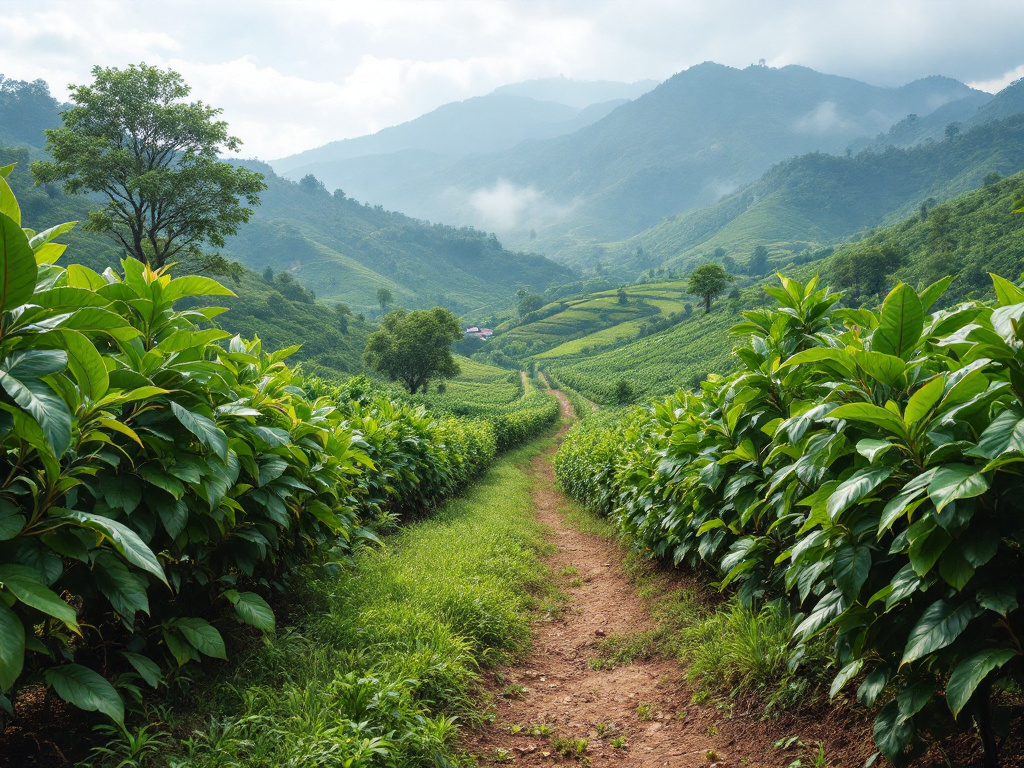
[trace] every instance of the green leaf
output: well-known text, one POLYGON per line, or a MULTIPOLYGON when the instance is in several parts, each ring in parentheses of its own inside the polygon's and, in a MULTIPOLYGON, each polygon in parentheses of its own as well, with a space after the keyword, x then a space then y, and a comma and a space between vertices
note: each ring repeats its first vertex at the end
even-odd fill
POLYGON ((945 380, 943 376, 935 376, 929 380, 912 395, 907 404, 904 415, 905 424, 912 425, 925 417, 935 404, 939 402, 944 392, 945 380))
POLYGON ((150 658, 140 654, 121 651, 121 654, 131 665, 147 684, 156 689, 162 680, 162 673, 158 665, 150 658))
POLYGON ((854 504, 865 498, 889 478, 893 471, 892 467, 879 467, 860 470, 838 486, 829 498, 826 506, 829 516, 834 520, 843 512, 854 504))
POLYGON ((913 717, 934 697, 935 689, 934 680, 921 680, 903 688, 897 695, 897 702, 901 715, 907 718, 913 717))
POLYGON ((844 688, 847 683, 859 674, 864 662, 864 659, 857 659, 843 667, 835 677, 830 687, 829 698, 832 699, 844 688))
POLYGON ((840 406, 829 413, 827 418, 832 418, 865 422, 883 428, 900 437, 906 438, 907 432, 903 421, 891 412, 876 405, 865 403, 853 403, 840 406))
POLYGON ((873 464, 876 458, 884 453, 894 446, 890 441, 877 439, 866 438, 857 442, 856 449, 858 453, 868 459, 869 462, 873 464))
POLYGON ((36 286, 37 267, 34 255, 28 240, 18 222, 5 213, 0 212, 0 311, 6 311, 26 303, 30 298, 36 286))
POLYGON ((237 615, 240 620, 265 632, 272 633, 275 629, 275 617, 271 608, 261 596, 252 592, 244 592, 240 593, 234 590, 230 590, 224 594, 233 605, 237 615))
POLYGON ((867 675, 865 679, 859 687, 857 693, 857 700, 864 705, 868 707, 873 707, 876 701, 888 682, 889 677, 887 668, 883 667, 874 670, 867 675))
POLYGON ((938 600, 926 609, 917 623, 910 632, 901 662, 901 666, 913 662, 947 646, 956 640, 976 614, 976 609, 971 603, 965 602, 958 605, 952 605, 942 600, 938 600))
POLYGON ((1015 409, 1007 409, 998 414, 986 427, 979 438, 977 445, 966 452, 967 455, 986 459, 991 461, 1006 453, 1013 452, 1024 452, 1024 420, 1015 409))
POLYGON ((963 589, 973 576, 976 569, 968 562, 958 548, 954 545, 946 549, 941 558, 939 565, 939 573, 946 582, 959 592, 963 589))
POLYGON ((67 364, 75 378, 83 394, 95 402, 104 396, 109 388, 109 375, 102 357, 97 350, 95 344, 79 331, 61 329, 61 333, 67 354, 67 364))
POLYGON ((969 498, 980 495, 988 490, 990 486, 988 479, 974 468, 961 464, 950 464, 939 467, 928 488, 928 494, 939 513, 950 503, 958 499, 969 498))
POLYGON ((17 506, 5 499, 0 499, 0 541, 10 540, 20 534, 26 523, 26 519, 17 506))
POLYGON ((899 757, 910 743, 914 733, 912 721, 901 714, 896 700, 890 702, 879 712, 874 723, 873 734, 875 742, 882 754, 891 762, 899 765, 899 757))
POLYGON ((59 620, 73 631, 80 634, 76 611, 39 580, 39 575, 35 569, 24 565, 0 564, 0 583, 7 589, 21 602, 59 620))
POLYGON ((24 371, 32 366, 18 366, 19 360, 16 355, 10 355, 0 365, 0 386, 41 428, 51 449, 58 458, 64 455, 70 445, 71 437, 71 415, 67 405, 43 379, 27 376, 24 371), (8 365, 12 366, 11 370, 5 369, 8 365))
POLYGON ((959 663, 950 676, 946 689, 947 704, 955 717, 970 700, 978 686, 992 671, 1000 668, 1017 655, 1012 649, 983 649, 973 654, 959 663))
POLYGON ((1024 303, 1024 291, 1009 281, 994 273, 989 273, 998 302, 1000 306, 1009 306, 1024 303))
POLYGON ((871 550, 866 546, 845 544, 838 547, 835 552, 833 568, 836 585, 842 590, 844 595, 850 599, 855 600, 870 571, 872 560, 871 550))
POLYGON ((933 516, 928 516, 917 521, 906 531, 911 543, 908 555, 912 566, 919 577, 927 574, 945 551, 951 540, 950 535, 943 529, 937 526, 933 516))
POLYGON ((182 425, 198 438, 202 444, 215 453, 223 460, 227 461, 227 438, 224 432, 211 419, 191 412, 172 401, 170 405, 174 414, 182 425))
POLYGON ((35 235, 29 240, 29 244, 33 251, 36 251, 52 241, 57 237, 70 231, 77 225, 78 221, 71 221, 51 227, 35 235))
POLYGON ((898 357, 875 351, 869 351, 854 349, 849 353, 863 371, 885 385, 893 387, 902 383, 907 366, 905 362, 898 357))
POLYGON ((22 220, 20 207, 13 191, 4 177, 0 176, 0 214, 7 215, 20 229, 22 220))
POLYGON ((923 311, 928 312, 935 303, 945 292, 954 279, 954 276, 948 276, 937 281, 926 288, 919 295, 923 311))
POLYGON ((896 356, 906 360, 917 345, 923 329, 924 313, 921 301, 910 286, 901 283, 890 292, 883 303, 879 325, 873 333, 871 339, 872 350, 896 356))
POLYGON ((46 681, 62 699, 75 706, 86 711, 99 711, 119 723, 123 724, 125 715, 123 701, 110 682, 91 669, 77 664, 68 664, 58 667, 51 667, 44 672, 46 681))
POLYGON ((1000 587, 980 590, 976 598, 978 603, 984 608, 995 612, 1005 617, 1018 607, 1017 590, 1015 584, 1010 584, 1000 587))
POLYGON ((164 288, 162 296, 165 302, 173 302, 185 297, 204 296, 235 296, 235 294, 215 280, 206 277, 196 276, 188 276, 174 279, 164 288))
POLYGON ((0 692, 10 690, 21 673, 24 664, 25 648, 25 630, 21 620, 4 602, 0 600, 0 692))
POLYGON ((174 619, 173 625, 192 646, 201 653, 211 657, 223 659, 227 658, 225 645, 219 632, 204 619, 191 617, 174 619))
POLYGON ((156 556, 134 531, 119 522, 100 515, 73 510, 53 508, 53 513, 76 522, 81 526, 98 532, 111 541, 116 550, 131 563, 155 576, 165 584, 168 584, 166 576, 156 556))
POLYGON ((149 615, 150 607, 146 590, 147 584, 143 579, 129 571, 128 567, 111 554, 104 552, 97 556, 94 571, 94 578, 98 587, 120 616, 124 618, 126 626, 130 628, 134 622, 135 615, 139 610, 149 615))

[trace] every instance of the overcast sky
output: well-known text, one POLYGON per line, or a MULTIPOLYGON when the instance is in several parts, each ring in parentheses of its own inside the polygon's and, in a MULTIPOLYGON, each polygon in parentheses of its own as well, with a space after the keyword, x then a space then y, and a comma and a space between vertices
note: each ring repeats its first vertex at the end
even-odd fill
POLYGON ((883 85, 898 85, 931 74, 943 74, 993 92, 1024 75, 1024 2, 1017 0, 435 0, 0 0, 0 74, 16 79, 47 79, 56 97, 65 98, 67 83, 87 83, 92 65, 121 66, 141 61, 178 70, 193 88, 193 96, 222 108, 233 132, 244 140, 243 155, 271 159, 408 120, 447 102, 483 94, 500 85, 531 78, 563 75, 574 79, 660 80, 706 59, 742 68, 763 58, 771 66, 798 64, 883 85))

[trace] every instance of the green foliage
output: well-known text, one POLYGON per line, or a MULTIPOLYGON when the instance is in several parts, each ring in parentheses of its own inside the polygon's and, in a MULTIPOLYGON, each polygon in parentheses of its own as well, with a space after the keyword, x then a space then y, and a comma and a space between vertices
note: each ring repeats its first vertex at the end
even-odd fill
POLYGON ((427 385, 431 378, 450 378, 459 374, 459 367, 451 353, 451 345, 462 339, 463 335, 458 319, 448 310, 436 306, 433 310, 395 310, 383 318, 380 329, 369 336, 364 354, 364 361, 372 369, 384 374, 392 381, 399 380, 412 395, 427 385))
POLYGON ((699 396, 683 393, 607 427, 581 426, 568 435, 555 461, 559 481, 571 496, 614 515, 621 527, 655 553, 680 564, 711 566, 745 606, 785 596, 804 614, 792 636, 802 645, 833 636, 838 671, 831 694, 863 675, 857 697, 868 706, 881 705, 874 730, 879 748, 890 760, 899 761, 920 727, 949 729, 975 718, 990 762, 995 760, 990 691, 1024 674, 1019 635, 1022 572, 1019 554, 1024 538, 1015 498, 1021 491, 1019 424, 1024 416, 1024 363, 1020 358, 1024 290, 993 275, 997 304, 969 303, 930 314, 948 280, 917 293, 905 285, 896 286, 878 311, 834 309, 839 295, 782 277, 782 287, 769 289, 780 309, 749 311, 733 333, 750 337, 749 344, 736 350, 742 369, 727 377, 708 377, 699 396))
POLYGON ((142 682, 154 688, 179 675, 178 668, 204 658, 223 659, 239 623, 272 635, 277 625, 267 598, 290 582, 300 564, 320 558, 345 559, 363 542, 376 540, 365 524, 388 524, 395 514, 428 508, 463 486, 493 460, 498 440, 490 422, 430 417, 423 408, 372 395, 356 381, 342 388, 289 371, 283 361, 294 349, 265 353, 260 340, 245 341, 211 325, 224 309, 213 307, 176 308, 175 303, 231 295, 213 279, 197 276, 176 278, 133 259, 123 261, 124 277, 74 264, 65 269, 52 264, 62 249, 50 242, 68 227, 55 227, 42 233, 20 228, 20 206, 4 179, 10 167, 0 170, 0 454, 6 465, 0 496, 0 691, 5 707, 15 689, 44 683, 73 705, 123 720, 122 690, 139 697, 142 682))
POLYGON ((221 111, 198 102, 182 103, 191 91, 178 74, 142 64, 124 69, 93 67, 94 83, 71 88, 72 106, 61 113, 63 127, 46 130, 47 148, 53 159, 32 164, 38 183, 63 183, 66 193, 98 193, 109 200, 101 210, 90 211, 87 229, 110 235, 134 258, 159 268, 176 260, 202 261, 201 247, 207 242, 219 248, 253 213, 239 202, 243 197, 249 206, 259 205, 258 193, 266 188, 260 174, 218 161, 219 152, 237 150, 239 139, 228 135, 226 122, 214 120, 221 111))
POLYGON ((544 535, 533 519, 530 477, 515 466, 524 456, 515 454, 498 463, 463 497, 448 504, 429 520, 408 527, 390 541, 387 550, 359 554, 353 567, 334 574, 318 568, 307 582, 307 603, 298 628, 266 643, 221 686, 229 697, 211 722, 177 747, 182 757, 171 759, 182 768, 284 765, 303 759, 307 764, 346 765, 350 768, 458 764, 456 722, 479 723, 475 688, 480 682, 479 667, 519 656, 529 647, 531 603, 546 588, 537 559, 544 535))

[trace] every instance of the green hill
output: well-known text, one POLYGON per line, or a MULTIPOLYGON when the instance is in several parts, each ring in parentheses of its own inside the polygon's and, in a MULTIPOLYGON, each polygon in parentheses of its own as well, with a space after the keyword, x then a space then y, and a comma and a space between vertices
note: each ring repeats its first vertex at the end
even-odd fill
POLYGON ((758 181, 711 207, 671 216, 638 237, 611 247, 612 252, 628 253, 640 242, 647 261, 681 269, 721 247, 742 266, 756 245, 766 245, 772 254, 772 263, 786 264, 795 254, 838 243, 863 230, 896 223, 919 209, 922 203, 946 200, 981 186, 989 174, 1010 175, 1024 168, 1024 114, 985 124, 945 141, 906 149, 890 147, 883 152, 866 151, 847 157, 816 153, 798 157, 775 166, 758 181))
POLYGON ((541 292, 550 285, 570 279, 573 271, 538 255, 506 251, 494 235, 471 228, 426 223, 398 213, 362 204, 338 191, 332 194, 312 178, 296 183, 279 176, 267 165, 247 160, 243 164, 264 174, 268 186, 252 219, 228 243, 224 254, 259 272, 268 267, 275 271, 286 270, 325 302, 345 301, 358 311, 376 309, 376 290, 383 285, 392 292, 396 304, 410 308, 445 306, 460 314, 510 305, 518 288, 541 292))
MULTIPOLYGON (((768 302, 759 285, 774 281, 774 277, 741 278, 739 297, 720 299, 709 316, 701 312, 646 317, 648 334, 641 333, 634 319, 614 309, 609 291, 574 298, 567 310, 511 329, 491 342, 493 350, 530 353, 538 365, 551 371, 559 381, 599 402, 613 403, 615 383, 624 379, 640 399, 691 387, 709 373, 724 373, 732 368, 734 340, 726 331, 741 319, 740 312, 768 302), (605 307, 606 313, 580 309, 605 307)), ((988 272, 1018 281, 1024 268, 1024 216, 1011 213, 1024 205, 1024 176, 1021 172, 939 205, 853 243, 842 246, 831 255, 808 264, 790 253, 788 259, 777 258, 774 267, 802 280, 817 272, 834 288, 844 290, 846 306, 876 306, 898 280, 921 288, 949 274, 955 278, 936 308, 946 307, 967 298, 988 297, 992 290, 988 272)), ((653 288, 673 286, 682 294, 684 282, 631 286, 625 290, 631 296, 653 288)))

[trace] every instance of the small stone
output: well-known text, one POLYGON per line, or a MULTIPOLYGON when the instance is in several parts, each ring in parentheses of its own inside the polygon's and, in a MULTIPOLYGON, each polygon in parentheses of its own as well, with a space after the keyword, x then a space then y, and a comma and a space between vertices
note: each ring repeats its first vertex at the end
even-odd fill
POLYGON ((606 633, 605 630, 601 629, 597 629, 596 631, 595 629, 595 635, 599 637, 606 637, 606 633))

